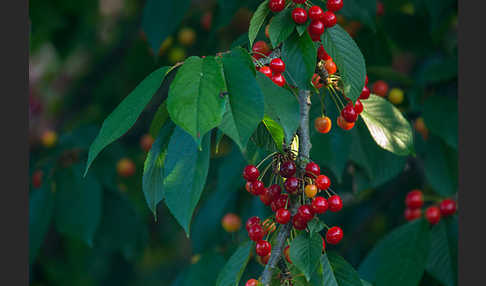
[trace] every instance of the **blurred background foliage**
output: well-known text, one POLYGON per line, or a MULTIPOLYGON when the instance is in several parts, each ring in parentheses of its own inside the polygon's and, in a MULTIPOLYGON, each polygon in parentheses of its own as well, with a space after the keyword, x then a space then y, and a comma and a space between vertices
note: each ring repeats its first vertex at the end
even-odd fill
MULTIPOLYGON (((147 133, 158 106, 167 94, 168 84, 164 84, 132 129, 119 141, 107 148, 94 163, 86 179, 81 178, 89 146, 96 135, 103 120, 142 79, 159 66, 172 65, 191 55, 215 54, 236 45, 246 45, 249 20, 261 0, 180 0, 176 1, 94 0, 76 1, 46 0, 30 2, 29 136, 30 148, 30 285, 185 285, 186 277, 193 277, 198 285, 213 285, 220 268, 246 235, 244 228, 235 233, 226 233, 221 226, 221 218, 229 211, 238 214, 244 223, 248 217, 255 215, 265 216, 269 213, 258 200, 245 193, 241 171, 247 161, 254 162, 262 153, 254 141, 243 155, 225 136, 217 151, 214 145, 206 188, 193 218, 191 239, 187 237, 163 204, 159 204, 157 222, 149 211, 141 188, 146 142, 141 138, 147 133), (124 157, 134 164, 116 165, 124 157)), ((328 170, 336 190, 350 201, 339 214, 327 214, 327 225, 340 224, 345 231, 343 243, 334 248, 356 268, 376 242, 391 230, 404 223, 404 197, 410 189, 421 188, 428 197, 456 197, 457 188, 457 0, 346 0, 338 21, 353 37, 365 56, 370 84, 383 79, 388 85, 387 98, 399 108, 414 125, 416 157, 398 157, 377 147, 368 149, 362 160, 348 161, 346 152, 356 152, 343 147, 351 140, 335 128, 328 135, 312 134, 313 145, 312 158, 328 170)), ((263 267, 253 258, 241 281, 258 276, 263 267)), ((442 282, 430 271, 423 276, 421 285, 456 285, 442 282)), ((314 104, 313 118, 318 115, 318 104, 314 104)), ((266 39, 262 28, 259 39, 266 39)))

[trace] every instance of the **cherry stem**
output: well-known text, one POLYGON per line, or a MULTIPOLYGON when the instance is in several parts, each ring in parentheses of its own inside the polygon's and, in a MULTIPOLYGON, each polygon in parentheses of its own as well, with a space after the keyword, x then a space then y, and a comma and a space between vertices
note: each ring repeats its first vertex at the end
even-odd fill
POLYGON ((256 168, 258 168, 262 163, 270 158, 276 154, 278 153, 276 152, 274 152, 272 153, 267 156, 261 161, 257 164, 256 168))

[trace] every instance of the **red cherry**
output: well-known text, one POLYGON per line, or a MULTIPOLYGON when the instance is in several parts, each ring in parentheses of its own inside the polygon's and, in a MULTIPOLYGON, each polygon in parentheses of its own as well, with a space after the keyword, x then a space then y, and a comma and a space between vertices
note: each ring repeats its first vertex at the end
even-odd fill
POLYGON ((294 8, 291 14, 291 16, 295 23, 300 25, 305 23, 307 20, 307 13, 305 9, 298 7, 296 8, 294 8))
POLYGON ((419 190, 412 190, 406 195, 405 202, 406 206, 411 209, 421 208, 423 206, 424 202, 423 195, 421 191, 419 190))
POLYGON ((248 181, 247 181, 245 185, 245 187, 246 191, 250 193, 251 195, 251 188, 252 182, 248 181))
POLYGON ((420 218, 422 214, 422 212, 420 208, 414 209, 406 208, 404 212, 404 216, 407 221, 411 221, 420 218))
POLYGON ((384 15, 385 11, 384 4, 380 1, 378 1, 377 4, 377 8, 376 12, 377 16, 380 16, 384 15))
POLYGON ((321 40, 320 36, 322 35, 316 34, 310 34, 309 32, 312 41, 315 42, 320 42, 321 40))
POLYGON ((300 184, 298 179, 294 177, 290 177, 289 179, 288 177, 284 184, 284 186, 287 191, 288 192, 292 194, 296 192, 298 189, 300 184))
POLYGON ((269 3, 269 9, 274 12, 278 12, 282 11, 285 7, 285 0, 270 0, 269 3))
POLYGON ((271 245, 268 241, 262 240, 261 240, 256 243, 256 248, 255 248, 257 255, 261 256, 262 257, 268 255, 271 251, 271 245))
POLYGON ((337 18, 335 14, 334 13, 330 11, 325 11, 322 16, 322 20, 324 24, 325 27, 328 28, 335 26, 337 22, 337 18))
POLYGON ((361 95, 360 93, 359 99, 364 99, 362 100, 368 99, 370 95, 370 91, 368 87, 365 85, 362 90, 361 95))
POLYGON ((284 250, 284 254, 285 258, 286 259, 288 263, 292 264, 292 261, 290 260, 289 251, 289 247, 291 246, 287 245, 284 250))
POLYGON ((268 195, 271 199, 273 201, 279 198, 279 197, 281 193, 281 187, 279 185, 275 184, 273 185, 271 185, 267 190, 268 195))
POLYGON ((328 74, 331 75, 337 72, 337 67, 333 60, 332 59, 328 59, 330 60, 325 61, 325 68, 328 74))
POLYGON ((284 77, 281 73, 274 73, 271 79, 277 85, 281 87, 285 85, 286 81, 284 77))
POLYGON ((355 110, 351 102, 350 102, 343 108, 341 112, 341 116, 348 122, 351 123, 356 122, 358 115, 358 114, 355 110))
POLYGON ((307 222, 313 219, 314 218, 314 214, 310 206, 308 205, 303 205, 298 208, 298 212, 297 212, 302 219, 307 222))
POLYGON ((331 183, 329 178, 325 175, 320 175, 315 179, 315 183, 320 190, 325 190, 329 188, 331 183))
POLYGON ((272 211, 276 212, 278 209, 285 208, 287 203, 288 197, 288 195, 286 194, 281 194, 277 200, 272 201, 271 205, 272 211))
POLYGON ((252 225, 248 230, 248 234, 250 239, 253 241, 258 241, 262 240, 264 235, 264 231, 261 225, 252 225))
POLYGON ((303 218, 302 219, 298 213, 292 218, 293 227, 298 230, 303 230, 307 227, 307 223, 303 218))
POLYGON ((264 66, 259 69, 259 72, 263 73, 265 75, 270 78, 272 77, 273 73, 270 67, 266 66, 264 66))
POLYGON ((320 6, 315 5, 311 7, 310 7, 308 11, 309 17, 312 20, 321 20, 322 17, 324 13, 320 6))
POLYGON ((333 245, 337 244, 342 240, 343 236, 343 232, 341 228, 336 226, 329 228, 326 234, 326 240, 329 244, 333 244, 333 245))
POLYGON ((324 23, 320 20, 312 20, 309 25, 308 28, 309 33, 312 35, 319 35, 319 36, 324 33, 325 29, 324 23))
POLYGON ((318 59, 321 60, 327 61, 327 60, 331 59, 331 58, 325 50, 322 44, 321 44, 318 49, 318 59))
POLYGON ((245 284, 245 286, 258 286, 258 280, 254 279, 249 279, 245 284))
POLYGON ((319 176, 320 174, 320 169, 319 165, 313 162, 309 162, 306 166, 305 168, 306 172, 306 174, 310 176, 314 175, 315 176, 319 176))
POLYGON ((259 59, 263 57, 263 55, 264 55, 268 56, 271 52, 271 50, 267 43, 264 41, 258 41, 254 43, 252 50, 254 54, 253 53, 253 57, 256 59, 259 59))
POLYGON ((283 73, 285 70, 285 64, 283 60, 279 58, 274 58, 276 59, 272 59, 270 63, 270 69, 275 73, 283 73))
POLYGON ((368 77, 366 74, 365 81, 365 86, 369 85, 368 84, 368 77))
POLYGON ((428 208, 427 209, 425 214, 426 218, 431 225, 437 224, 440 220, 441 218, 441 214, 440 209, 436 206, 432 206, 428 208))
POLYGON ((326 246, 325 241, 323 237, 321 237, 322 241, 322 252, 325 252, 326 246))
POLYGON ((329 208, 329 210, 333 212, 337 212, 341 210, 343 206, 343 204, 341 198, 337 195, 333 195, 328 198, 329 208))
POLYGON ((261 260, 262 264, 266 265, 267 264, 269 259, 271 256, 271 251, 270 253, 263 257, 261 257, 261 260))
POLYGON ((263 204, 267 206, 271 204, 272 200, 272 197, 269 195, 268 190, 267 188, 264 188, 264 190, 263 194, 259 195, 259 197, 263 204))
POLYGON ((308 0, 291 0, 295 3, 298 4, 303 4, 308 0))
POLYGON ((261 223, 261 221, 259 217, 255 216, 253 216, 248 219, 246 223, 246 228, 248 232, 250 228, 255 225, 260 225, 261 223))
POLYGON ((264 194, 264 189, 265 189, 264 185, 262 181, 253 181, 251 185, 251 189, 250 189, 252 194, 255 195, 260 195, 264 194))
POLYGON ((359 99, 355 102, 354 109, 357 114, 360 114, 363 110, 363 106, 360 100, 359 99))
POLYGON ((32 184, 34 188, 38 188, 42 185, 43 177, 44 174, 42 170, 36 170, 32 175, 32 184))
POLYGON ((314 198, 311 204, 311 207, 314 213, 322 214, 322 213, 326 212, 329 206, 328 201, 323 197, 318 196, 314 198))
POLYGON ((387 95, 388 89, 388 85, 385 81, 381 80, 379 80, 375 82, 372 87, 372 93, 373 93, 379 96, 384 97, 387 95))
POLYGON ((440 204, 439 206, 441 214, 444 216, 448 216, 453 215, 456 211, 457 208, 456 203, 454 200, 450 199, 444 199, 440 204))
POLYGON ((335 12, 341 10, 343 6, 343 0, 327 0, 326 6, 328 10, 335 12))
POLYGON ((291 218, 291 214, 289 210, 282 208, 277 210, 275 220, 280 224, 286 224, 289 222, 291 218))
POLYGON ((248 165, 244 168, 243 173, 243 177, 248 181, 255 181, 257 180, 259 175, 260 175, 259 170, 253 165, 248 165))
POLYGON ((295 174, 296 170, 296 166, 294 162, 292 161, 285 161, 287 162, 283 162, 280 167, 280 175, 285 178, 287 178, 291 177, 295 174))

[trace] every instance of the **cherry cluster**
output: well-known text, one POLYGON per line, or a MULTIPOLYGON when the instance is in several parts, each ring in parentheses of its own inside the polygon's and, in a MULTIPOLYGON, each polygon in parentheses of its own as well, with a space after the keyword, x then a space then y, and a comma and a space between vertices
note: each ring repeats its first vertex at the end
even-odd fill
MULTIPOLYGON (((434 204, 428 207, 425 212, 425 216, 428 222, 432 225, 436 224, 440 221, 442 217, 450 216, 456 213, 457 207, 456 202, 449 198, 441 200, 438 206, 434 204)), ((405 208, 404 216, 407 221, 411 221, 420 218, 422 215, 422 208, 425 202, 423 193, 420 190, 416 189, 409 192, 405 199, 406 210, 405 208)))
MULTIPOLYGON (((343 206, 341 198, 330 188, 331 182, 327 176, 320 173, 320 167, 314 162, 307 163, 304 170, 298 172, 293 153, 290 150, 287 154, 274 153, 264 159, 259 165, 269 158, 273 158, 271 163, 266 166, 265 170, 261 175, 257 166, 249 165, 244 168, 243 175, 246 181, 245 188, 250 194, 258 196, 263 204, 270 207, 274 214, 262 224, 260 218, 252 217, 247 220, 246 227, 250 239, 256 242, 256 253, 261 257, 262 263, 266 264, 271 254, 271 243, 264 237, 276 230, 275 222, 281 225, 292 223, 294 231, 301 231, 306 229, 309 222, 318 214, 323 214, 328 210, 332 212, 339 212, 343 206), (270 168, 272 168, 270 184, 267 188, 262 181, 270 168), (289 206, 291 200, 299 206, 293 213, 289 206), (318 196, 318 192, 323 194, 318 196)), ((343 230, 337 226, 331 228, 327 227, 326 240, 328 244, 338 244, 343 237, 343 230)), ((325 243, 323 239, 323 252, 325 249, 325 243)))
MULTIPOLYGON (((260 61, 257 64, 257 70, 262 73, 268 77, 277 85, 281 87, 285 85, 286 81, 284 76, 282 75, 285 70, 285 65, 284 61, 280 58, 275 58, 270 61, 269 65, 261 65, 260 61)), ((258 60, 258 59, 269 56, 272 51, 268 45, 265 41, 258 41, 253 45, 252 50, 254 59, 258 60)))

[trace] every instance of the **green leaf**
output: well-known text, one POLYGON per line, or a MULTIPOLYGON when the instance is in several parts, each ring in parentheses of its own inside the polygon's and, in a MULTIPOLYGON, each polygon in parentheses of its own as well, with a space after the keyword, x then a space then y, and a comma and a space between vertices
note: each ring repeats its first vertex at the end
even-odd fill
POLYGON ((257 77, 257 81, 264 96, 265 114, 280 125, 283 129, 285 133, 285 143, 290 144, 299 124, 299 105, 297 100, 293 94, 288 90, 276 85, 266 76, 258 72, 257 77))
POLYGON ((270 11, 268 4, 269 0, 266 0, 260 4, 255 12, 252 17, 250 21, 248 36, 250 43, 250 47, 253 47, 254 40, 255 40, 266 18, 270 11))
POLYGON ((142 23, 142 27, 146 35, 152 49, 155 54, 157 54, 160 46, 163 41, 176 30, 183 18, 190 5, 191 1, 188 0, 172 1, 148 0, 143 10, 142 23))
POLYGON ((202 137, 209 131, 220 124, 223 116, 225 100, 220 94, 224 88, 224 82, 221 70, 221 64, 213 57, 200 58, 194 56, 187 59, 179 70, 170 86, 167 102, 167 108, 172 121, 187 132, 200 144, 202 137))
POLYGON ((177 286, 200 286, 215 285, 216 281, 216 275, 213 274, 216 273, 223 267, 225 262, 223 257, 216 253, 208 253, 203 255, 202 255, 201 259, 195 264, 190 265, 188 269, 183 273, 182 277, 178 277, 178 282, 177 286))
POLYGON ((457 239, 453 235, 449 235, 448 227, 452 226, 457 229, 457 224, 453 225, 454 220, 449 220, 443 219, 431 229, 430 238, 430 248, 426 268, 427 272, 436 279, 446 286, 453 286, 457 285, 457 263, 455 259, 457 256, 457 239))
POLYGON ((157 110, 151 123, 149 130, 149 132, 153 138, 157 138, 159 131, 164 125, 169 117, 169 115, 167 109, 166 101, 164 100, 160 105, 157 110))
POLYGON ((400 111, 384 98, 372 94, 367 100, 363 100, 362 102, 364 109, 361 115, 370 132, 371 135, 377 144, 384 149, 394 153, 395 154, 405 156, 414 153, 413 140, 413 132, 410 124, 403 116, 400 111))
POLYGON ((216 282, 216 286, 227 286, 238 285, 242 275, 250 258, 251 251, 253 244, 250 240, 238 247, 238 248, 225 265, 219 274, 216 282))
POLYGON ((157 220, 156 208, 158 204, 164 198, 164 188, 163 184, 164 180, 164 162, 167 155, 167 149, 169 140, 174 130, 175 126, 170 120, 160 131, 147 156, 144 165, 142 184, 143 191, 148 206, 157 220))
POLYGON ((371 282, 377 286, 393 285, 398 286, 417 286, 424 272, 428 256, 429 242, 429 228, 428 223, 423 219, 419 219, 401 226, 390 233, 377 244, 374 247, 359 267, 359 272, 363 278, 371 282))
POLYGON ((38 189, 32 190, 29 197, 29 264, 33 263, 49 229, 50 222, 52 217, 54 205, 54 195, 51 189, 51 184, 45 183, 38 189))
POLYGON ((300 25, 296 25, 296 30, 299 36, 302 36, 307 30, 308 25, 310 22, 310 20, 309 20, 305 23, 300 25))
POLYGON ((322 275, 323 279, 320 285, 325 286, 362 286, 361 280, 358 274, 351 265, 340 256, 333 252, 326 253, 328 254, 323 254, 320 260, 322 269, 322 275))
POLYGON ((310 221, 307 225, 310 233, 318 233, 322 230, 324 229, 325 225, 318 217, 316 217, 310 221))
POLYGON ((414 80, 407 75, 392 68, 393 67, 385 66, 369 66, 368 65, 367 70, 368 75, 377 78, 384 80, 392 81, 402 85, 408 86, 412 86, 414 84, 414 80))
POLYGON ((94 235, 101 220, 102 200, 102 190, 100 185, 94 176, 90 174, 86 178, 82 178, 82 168, 81 164, 76 164, 69 168, 64 168, 58 171, 56 178, 57 187, 56 192, 55 219, 57 230, 61 233, 82 240, 92 247, 94 235))
POLYGON ((458 181, 457 168, 458 164, 457 159, 457 152, 444 144, 443 141, 434 136, 430 136, 426 144, 426 152, 423 159, 425 176, 428 182, 436 192, 444 196, 450 196, 457 192, 458 181))
POLYGON ((361 279, 362 286, 373 286, 371 283, 365 280, 361 279))
POLYGON ((296 25, 291 16, 292 9, 285 9, 277 14, 273 17, 270 23, 269 30, 268 29, 271 44, 275 49, 279 44, 283 42, 291 35, 294 30, 296 25))
POLYGON ((202 193, 205 184, 209 166, 210 140, 210 135, 204 136, 202 142, 202 149, 200 152, 195 142, 191 139, 190 135, 177 126, 170 139, 167 150, 164 167, 164 191, 165 203, 178 222, 184 229, 188 237, 190 233, 190 225, 193 213, 202 193))
POLYGON ((276 149, 280 151, 281 152, 283 152, 284 135, 284 131, 283 129, 277 122, 266 116, 264 116, 263 123, 266 128, 270 134, 275 143, 276 147, 276 149))
POLYGON ((309 234, 305 233, 302 233, 293 240, 290 245, 290 258, 293 263, 297 268, 303 272, 308 282, 309 281, 319 262, 322 250, 322 237, 317 233, 313 233, 309 234))
POLYGON ((326 29, 325 33, 321 36, 325 49, 332 58, 338 68, 344 88, 344 94, 354 102, 358 99, 363 89, 366 75, 366 67, 364 58, 359 48, 354 41, 345 30, 338 25, 335 25, 334 27, 326 29))
POLYGON ((283 44, 281 57, 286 64, 286 71, 284 72, 286 80, 291 84, 296 86, 301 89, 309 89, 311 80, 314 73, 316 65, 317 49, 309 34, 305 33, 299 37, 297 33, 293 33, 283 44))
POLYGON ((240 48, 232 49, 231 54, 225 54, 223 57, 224 72, 229 94, 228 101, 227 110, 223 117, 223 121, 219 127, 222 131, 238 144, 239 148, 243 150, 246 146, 250 137, 253 133, 263 118, 264 114, 264 98, 255 79, 255 70, 247 52, 240 48))
POLYGON ((431 132, 440 137, 450 146, 455 149, 457 149, 458 139, 457 140, 458 126, 458 118, 457 101, 452 98, 444 96, 430 96, 424 102, 423 109, 423 116, 426 126, 431 132))
POLYGON ((88 159, 84 175, 85 177, 91 164, 98 154, 108 145, 119 138, 129 130, 136 121, 143 110, 150 101, 155 93, 159 88, 169 70, 169 67, 163 67, 153 72, 140 83, 117 107, 104 121, 100 131, 89 150, 88 159))
POLYGON ((265 116, 263 121, 257 128, 253 134, 247 146, 247 151, 250 144, 253 143, 258 147, 265 151, 271 152, 282 151, 283 147, 284 131, 276 122, 265 116))

